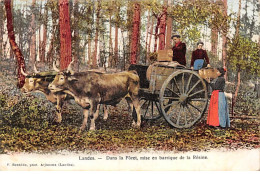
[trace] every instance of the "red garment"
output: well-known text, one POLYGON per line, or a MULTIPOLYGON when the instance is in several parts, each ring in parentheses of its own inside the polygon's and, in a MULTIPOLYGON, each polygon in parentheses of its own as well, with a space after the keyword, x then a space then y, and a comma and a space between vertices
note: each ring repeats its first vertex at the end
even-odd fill
POLYGON ((218 109, 218 102, 219 90, 214 90, 212 93, 210 101, 209 109, 208 111, 207 124, 213 126, 219 126, 219 122, 218 109))
POLYGON ((209 64, 209 60, 206 50, 200 49, 196 49, 196 50, 192 52, 191 65, 191 67, 193 67, 195 60, 200 59, 204 59, 205 60, 207 64, 209 64))
POLYGON ((173 56, 172 60, 175 61, 176 61, 181 64, 185 66, 186 66, 186 60, 185 56, 186 52, 186 44, 181 42, 178 43, 172 48, 173 52, 173 56))

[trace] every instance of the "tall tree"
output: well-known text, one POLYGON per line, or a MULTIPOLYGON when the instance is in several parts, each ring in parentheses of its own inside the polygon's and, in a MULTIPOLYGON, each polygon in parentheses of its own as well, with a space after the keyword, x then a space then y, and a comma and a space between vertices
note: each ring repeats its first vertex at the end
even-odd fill
MULTIPOLYGON (((223 26, 225 26, 225 27, 222 33, 222 55, 223 67, 226 68, 227 68, 227 35, 228 29, 227 24, 223 26)), ((227 17, 227 0, 223 0, 223 11, 224 17, 227 17)), ((228 79, 227 72, 226 72, 225 76, 224 76, 227 81, 228 79)), ((226 21, 225 21, 226 23, 228 22, 226 21)))
POLYGON ((148 13, 147 23, 146 30, 145 43, 145 47, 148 54, 148 49, 147 51, 148 45, 148 36, 149 30, 151 26, 151 22, 150 19, 151 15, 150 14, 150 10, 148 13))
POLYGON ((164 50, 165 46, 165 36, 166 28, 167 12, 167 5, 165 5, 164 4, 163 9, 160 19, 160 23, 159 28, 160 28, 159 33, 159 48, 157 49, 161 50, 164 50))
POLYGON ((4 31, 4 6, 3 2, 0 2, 0 61, 3 57, 3 53, 4 51, 3 47, 4 45, 3 46, 4 42, 3 41, 4 37, 3 39, 4 31))
POLYGON ((30 41, 30 62, 32 66, 36 60, 36 31, 35 16, 35 4, 36 0, 33 0, 32 3, 32 7, 31 5, 32 11, 32 15, 30 27, 31 38, 30 41))
POLYGON ((41 51, 40 60, 41 62, 45 62, 45 54, 46 50, 47 36, 47 31, 48 15, 48 9, 46 5, 44 9, 43 20, 43 41, 42 39, 40 46, 41 44, 41 51))
POLYGON ((118 63, 118 32, 119 28, 120 16, 119 17, 120 13, 120 5, 118 2, 117 6, 118 5, 116 13, 116 17, 115 30, 115 41, 114 54, 114 58, 113 65, 115 68, 118 63))
POLYGON ((24 72, 25 70, 25 63, 23 55, 17 44, 16 45, 14 30, 13 25, 11 1, 9 0, 5 0, 5 7, 6 11, 7 23, 8 36, 11 47, 13 52, 14 52, 17 62, 18 66, 17 65, 18 75, 18 82, 17 86, 20 88, 22 88, 25 82, 25 77, 22 73, 21 70, 22 68, 24 72))
POLYGON ((96 15, 96 19, 95 34, 95 44, 94 53, 92 61, 92 66, 93 68, 97 68, 97 59, 98 53, 97 55, 98 50, 98 46, 99 30, 100 15, 101 7, 101 0, 98 0, 97 2, 96 15))
MULTIPOLYGON (((238 47, 240 40, 239 31, 240 27, 240 23, 241 7, 241 0, 239 0, 239 7, 237 15, 236 31, 235 34, 235 45, 237 45, 238 47)), ((235 105, 237 98, 241 83, 241 67, 242 69, 241 65, 237 65, 237 81, 236 88, 233 101, 234 105, 235 105)), ((242 54, 239 59, 243 59, 242 54)))
MULTIPOLYGON (((166 49, 170 49, 172 46, 171 41, 172 29, 172 25, 173 21, 172 17, 167 17, 166 26, 167 30, 166 31, 166 49)), ((165 0, 168 1, 168 6, 171 7, 172 3, 173 0, 165 0)))
POLYGON ((73 14, 74 18, 73 23, 73 29, 74 33, 73 38, 73 57, 75 61, 75 66, 78 71, 79 69, 79 52, 80 46, 79 42, 80 44, 79 33, 79 28, 77 27, 79 24, 79 16, 78 18, 79 10, 79 4, 78 0, 74 0, 74 5, 73 14))
MULTIPOLYGON (((218 28, 217 30, 216 26, 212 26, 211 29, 211 51, 214 56, 217 56, 218 38, 218 28)), ((213 14, 215 19, 216 18, 219 16, 217 14, 213 14)), ((216 4, 220 2, 215 2, 215 0, 212 0, 212 3, 216 3, 216 4)), ((223 7, 223 13, 225 13, 225 9, 223 7)), ((216 0, 218 1, 220 0, 216 0)))
POLYGON ((136 64, 137 61, 138 47, 140 36, 140 21, 141 11, 140 4, 137 2, 134 3, 133 12, 133 23, 132 30, 131 43, 130 64, 136 64))
POLYGON ((67 68, 72 59, 71 54, 71 33, 70 24, 69 5, 69 1, 67 0, 59 0, 59 11, 60 9, 59 15, 60 33, 60 69, 63 70, 67 68))
MULTIPOLYGON (((150 52, 151 48, 151 44, 153 33, 154 19, 155 18, 152 18, 150 32, 149 41, 147 51, 148 49, 148 55, 150 52)), ((148 56, 147 55, 147 57, 148 57, 148 56)))

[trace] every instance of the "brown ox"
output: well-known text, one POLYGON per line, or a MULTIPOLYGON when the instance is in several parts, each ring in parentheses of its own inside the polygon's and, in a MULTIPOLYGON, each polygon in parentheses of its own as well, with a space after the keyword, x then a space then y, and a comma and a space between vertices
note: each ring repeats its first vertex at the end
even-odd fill
POLYGON ((22 69, 23 76, 24 75, 26 76, 25 81, 25 83, 21 90, 21 91, 25 93, 32 92, 34 91, 43 93, 49 101, 56 105, 57 113, 56 111, 57 116, 55 119, 56 122, 60 123, 62 120, 61 111, 63 104, 65 100, 73 99, 73 97, 72 96, 62 92, 53 93, 48 89, 48 85, 53 81, 55 76, 56 76, 57 72, 38 72, 30 74, 26 74, 22 69))
POLYGON ((139 85, 139 79, 138 75, 133 72, 135 71, 128 71, 117 73, 113 73, 111 74, 95 72, 94 71, 74 73, 73 71, 67 71, 65 72, 61 72, 57 74, 53 82, 49 85, 49 89, 54 92, 58 92, 61 91, 68 94, 72 95, 75 99, 78 104, 83 107, 84 111, 84 119, 80 130, 84 130, 87 123, 88 117, 89 115, 91 119, 91 123, 90 130, 95 130, 95 121, 98 116, 97 111, 96 113, 98 104, 115 105, 120 102, 125 97, 131 109, 135 108, 137 115, 137 124, 133 120, 133 125, 140 127, 141 122, 139 101, 138 97, 139 85))

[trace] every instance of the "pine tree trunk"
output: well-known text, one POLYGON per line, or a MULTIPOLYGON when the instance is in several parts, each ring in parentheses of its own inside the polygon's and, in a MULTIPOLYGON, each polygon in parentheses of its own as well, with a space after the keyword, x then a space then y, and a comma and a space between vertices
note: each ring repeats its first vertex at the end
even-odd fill
POLYGON ((33 65, 36 60, 36 31, 35 26, 36 28, 35 23, 35 13, 34 15, 35 4, 36 0, 33 0, 32 3, 32 17, 30 27, 31 38, 30 41, 30 60, 31 66, 33 65))
POLYGON ((108 63, 108 67, 112 67, 112 57, 113 51, 112 36, 112 22, 111 24, 112 20, 111 14, 110 13, 109 20, 109 54, 108 63))
POLYGON ((218 30, 214 28, 212 28, 211 31, 211 51, 214 56, 217 56, 217 52, 218 40, 218 30))
POLYGON ((59 18, 60 30, 60 69, 63 70, 67 68, 71 61, 72 60, 71 55, 71 33, 70 24, 69 5, 69 1, 67 0, 59 0, 59 6, 60 14, 59 18))
POLYGON ((119 29, 117 25, 116 24, 115 31, 115 40, 114 55, 114 59, 113 64, 112 64, 114 68, 117 66, 118 62, 118 31, 119 29))
POLYGON ((158 51, 157 50, 157 45, 158 31, 160 24, 160 18, 158 15, 157 19, 157 23, 155 28, 154 39, 154 52, 158 51))
MULTIPOLYGON (((241 79, 240 75, 241 71, 241 67, 237 67, 237 83, 235 92, 234 99, 233 101, 234 105, 235 106, 238 94, 240 87, 241 79)), ((241 4, 241 0, 239 0, 239 7, 237 17, 237 22, 236 27, 235 38, 239 39, 239 34, 240 24, 240 20, 241 4)))
POLYGON ((149 30, 151 26, 151 21, 150 20, 151 14, 150 16, 150 12, 149 10, 147 22, 146 34, 145 41, 146 55, 146 62, 148 62, 148 55, 149 57, 148 50, 148 36, 149 30))
POLYGON ((53 57, 53 49, 54 45, 53 47, 54 44, 55 36, 54 32, 55 33, 54 31, 52 34, 51 42, 50 40, 49 48, 47 54, 47 61, 49 65, 49 68, 52 67, 53 57))
POLYGON ((43 39, 41 43, 41 47, 42 49, 41 54, 42 52, 41 57, 41 61, 44 62, 45 62, 46 45, 47 41, 47 29, 48 13, 48 8, 45 8, 44 15, 43 31, 43 39))
MULTIPOLYGON (((260 35, 258 38, 258 45, 260 51, 260 35)), ((258 8, 258 16, 260 16, 260 8, 258 8)), ((258 0, 258 4, 260 4, 260 0, 258 0)))
MULTIPOLYGON (((173 19, 171 17, 167 17, 166 26, 167 27, 166 34, 166 49, 171 49, 172 47, 171 41, 172 31, 172 27, 173 19)), ((173 0, 169 0, 168 2, 168 6, 171 6, 173 2, 171 1, 173 0)))
POLYGON ((99 27, 100 16, 101 4, 101 2, 99 1, 97 1, 96 17, 96 22, 95 37, 95 43, 94 54, 92 62, 92 68, 97 68, 97 58, 98 46, 99 30, 100 25, 99 27))
POLYGON ((21 73, 21 69, 23 69, 25 73, 25 63, 24 58, 21 51, 17 45, 15 41, 15 37, 14 33, 13 22, 12 16, 11 1, 9 0, 5 0, 5 7, 6 11, 7 23, 8 36, 11 47, 13 52, 14 52, 17 62, 18 77, 18 81, 17 86, 20 88, 22 88, 25 82, 25 76, 21 73))
POLYGON ((74 0, 74 27, 73 26, 74 34, 74 38, 73 36, 74 44, 74 50, 73 55, 75 62, 75 67, 78 72, 79 68, 79 52, 80 46, 79 42, 80 44, 79 35, 79 31, 78 27, 77 27, 79 23, 77 13, 78 15, 79 5, 78 0, 74 0))
POLYGON ((131 51, 130 60, 130 64, 136 64, 137 60, 138 48, 140 36, 140 12, 141 14, 140 4, 136 2, 135 3, 133 9, 133 25, 132 29, 131 46, 131 51))
POLYGON ((237 83, 235 92, 233 100, 233 106, 235 106, 237 99, 238 93, 240 88, 241 82, 241 75, 240 68, 238 68, 237 71, 237 83))
MULTIPOLYGON (((132 34, 133 30, 132 32, 133 27, 132 29, 133 25, 133 12, 134 12, 132 8, 133 6, 134 0, 133 2, 131 1, 130 0, 127 6, 127 27, 128 31, 127 29, 128 37, 128 44, 126 48, 126 54, 130 55, 131 57, 131 48, 132 34)), ((125 61, 126 65, 125 67, 127 67, 127 66, 130 62, 131 59, 127 58, 125 61)))
POLYGON ((166 28, 167 12, 167 6, 164 6, 163 9, 162 16, 161 14, 160 20, 160 24, 159 29, 160 27, 159 36, 159 48, 157 49, 161 50, 164 50, 165 48, 165 36, 166 28))
MULTIPOLYGON (((150 31, 149 41, 148 46, 148 55, 149 55, 151 48, 151 44, 153 33, 154 19, 153 17, 152 19, 150 31)), ((149 56, 148 57, 149 59, 149 56)))
MULTIPOLYGON (((228 30, 227 25, 225 25, 226 27, 223 32, 222 37, 222 55, 223 67, 227 69, 227 34, 228 30)), ((223 0, 223 6, 224 4, 223 11, 224 15, 227 16, 227 0, 223 0)), ((227 70, 224 77, 227 82, 228 79, 228 72, 227 70)))
POLYGON ((2 2, 0 2, 0 60, 3 59, 3 54, 4 56, 3 52, 5 51, 3 48, 3 41, 4 37, 3 39, 4 31, 4 7, 2 2))
POLYGON ((87 63, 90 67, 92 64, 92 42, 91 37, 89 34, 88 43, 88 61, 87 63))
MULTIPOLYGON (((41 34, 41 27, 39 27, 38 32, 38 50, 39 60, 42 61, 42 47, 41 34)), ((37 62, 37 57, 36 60, 37 62)))

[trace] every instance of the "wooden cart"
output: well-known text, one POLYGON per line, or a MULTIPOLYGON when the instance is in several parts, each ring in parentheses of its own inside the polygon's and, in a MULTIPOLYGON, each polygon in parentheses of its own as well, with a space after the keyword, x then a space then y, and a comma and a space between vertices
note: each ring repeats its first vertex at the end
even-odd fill
POLYGON ((140 92, 139 90, 141 109, 141 115, 143 119, 157 119, 163 116, 168 123, 173 126, 177 128, 188 128, 194 125, 203 115, 207 107, 208 99, 208 91, 206 82, 197 72, 180 65, 172 65, 165 63, 157 63, 151 67, 140 65, 131 65, 128 70, 136 70, 140 78, 140 92), (151 72, 147 77, 147 70, 151 72))

